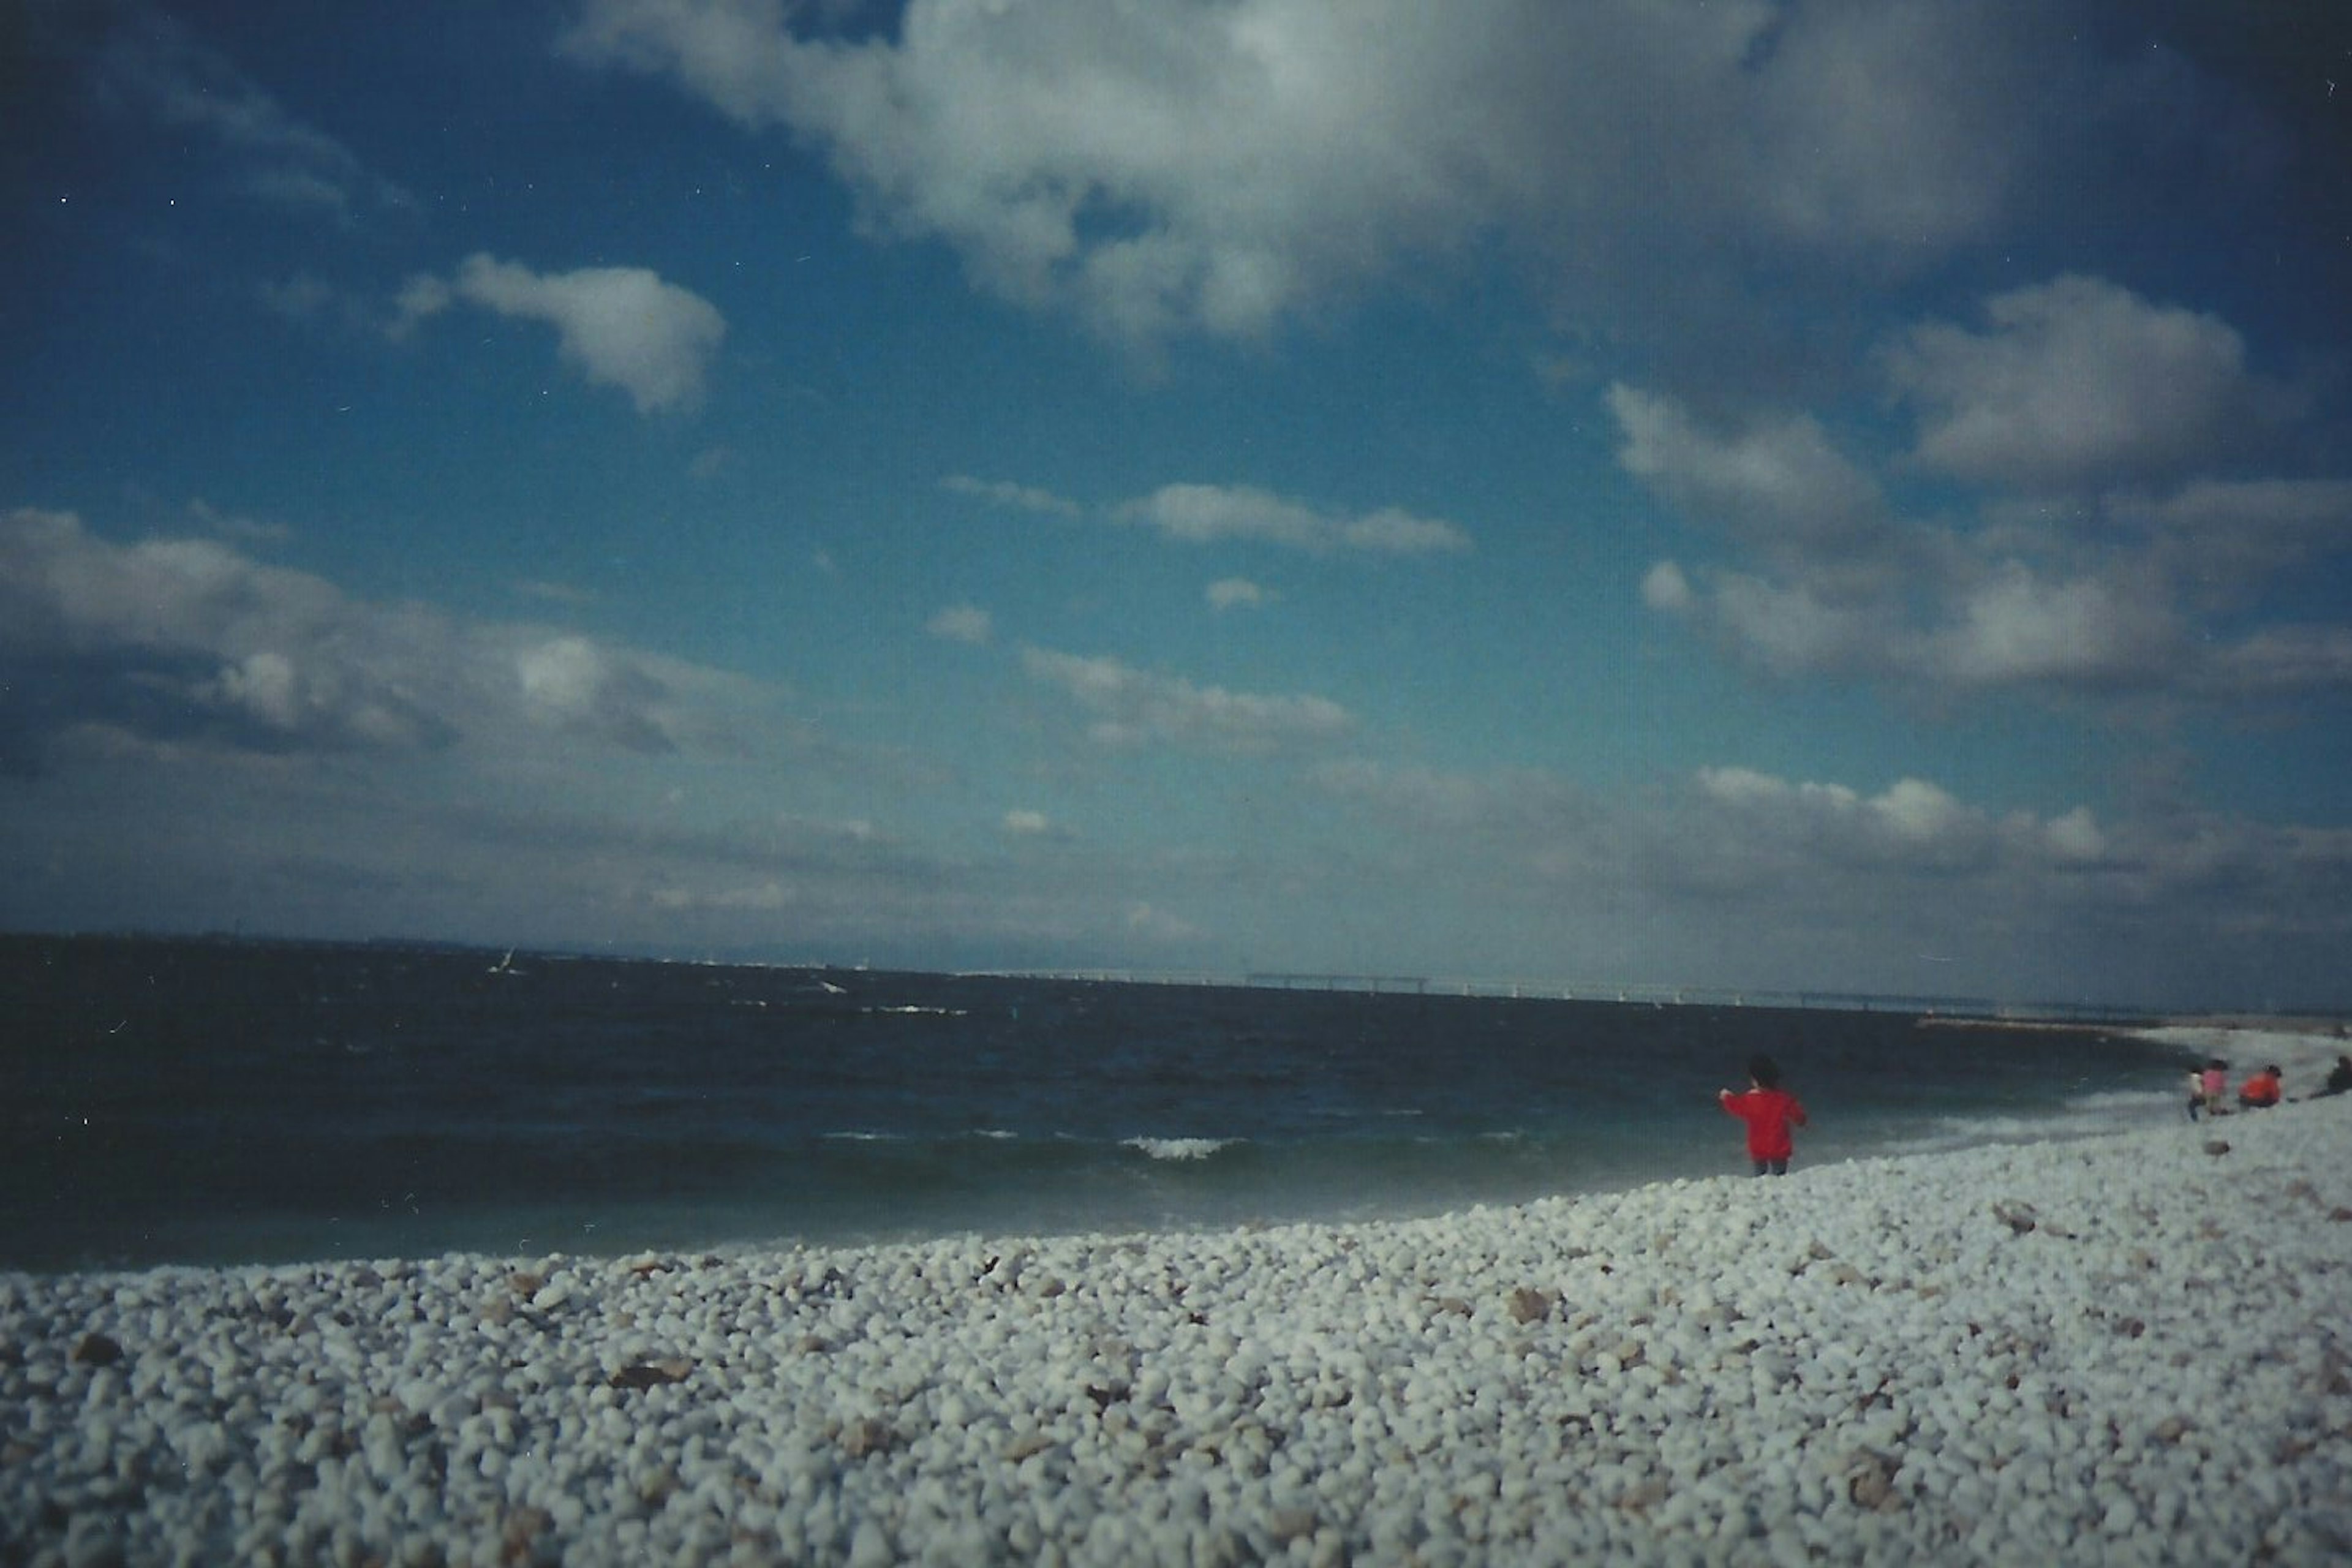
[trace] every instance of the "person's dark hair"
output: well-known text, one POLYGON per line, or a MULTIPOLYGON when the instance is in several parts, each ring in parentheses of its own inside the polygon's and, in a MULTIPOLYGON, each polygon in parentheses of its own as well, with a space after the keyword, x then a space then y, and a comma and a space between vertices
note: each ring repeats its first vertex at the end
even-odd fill
POLYGON ((1779 1066, 1770 1056, 1759 1053, 1751 1057, 1748 1065, 1748 1076, 1761 1089, 1776 1089, 1780 1086, 1780 1073, 1779 1066))
POLYGON ((2265 1071, 2272 1077, 2282 1077, 2282 1069, 2276 1063, 2266 1066, 2265 1071))

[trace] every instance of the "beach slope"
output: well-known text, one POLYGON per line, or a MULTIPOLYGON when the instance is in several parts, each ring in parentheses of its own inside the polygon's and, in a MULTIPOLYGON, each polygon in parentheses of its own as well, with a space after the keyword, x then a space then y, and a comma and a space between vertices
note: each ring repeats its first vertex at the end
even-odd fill
POLYGON ((889 1563, 2227 1562, 2336 1563, 2352 1556, 2352 1096, 2112 1137, 1839 1164, 1767 1182, 1735 1175, 1394 1224, 604 1259, 485 1259, 0 1279, 0 1536, 7 1563, 889 1563))

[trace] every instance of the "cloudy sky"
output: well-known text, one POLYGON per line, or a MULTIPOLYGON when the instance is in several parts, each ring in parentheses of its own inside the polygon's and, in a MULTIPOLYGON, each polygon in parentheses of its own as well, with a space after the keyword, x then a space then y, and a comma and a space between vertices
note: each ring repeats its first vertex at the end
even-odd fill
POLYGON ((1318 971, 2245 1006, 2344 999, 2352 931, 2352 15, 2325 5, 2000 0, 573 0, 216 4, 0 0, 0 927, 242 931, 882 964, 1318 971))

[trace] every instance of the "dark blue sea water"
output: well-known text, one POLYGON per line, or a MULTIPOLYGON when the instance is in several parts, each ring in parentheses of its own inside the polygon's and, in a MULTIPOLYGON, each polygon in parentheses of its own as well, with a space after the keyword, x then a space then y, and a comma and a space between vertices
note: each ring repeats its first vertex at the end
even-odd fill
POLYGON ((0 1268, 38 1268, 497 1251, 628 1251, 774 1240, 857 1241, 971 1231, 1106 1230, 1408 1214, 1745 1169, 1740 1128, 1714 1104, 1753 1050, 1773 1052, 1814 1115, 1798 1164, 2173 1114, 2177 1057, 2119 1037, 1927 1026, 1905 1014, 1609 1004, 697 965, 383 946, 0 937, 0 1268))

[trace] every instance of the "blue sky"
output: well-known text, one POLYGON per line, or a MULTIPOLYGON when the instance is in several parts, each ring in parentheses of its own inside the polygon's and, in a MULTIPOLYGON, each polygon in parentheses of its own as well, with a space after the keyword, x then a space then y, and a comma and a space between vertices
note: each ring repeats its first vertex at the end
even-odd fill
POLYGON ((215 5, 16 0, 0 12, 0 925, 230 931, 904 965, 1272 969, 2242 1006, 2337 1001, 2352 916, 2352 24, 2324 5, 1664 0, 1218 0, 215 5))

